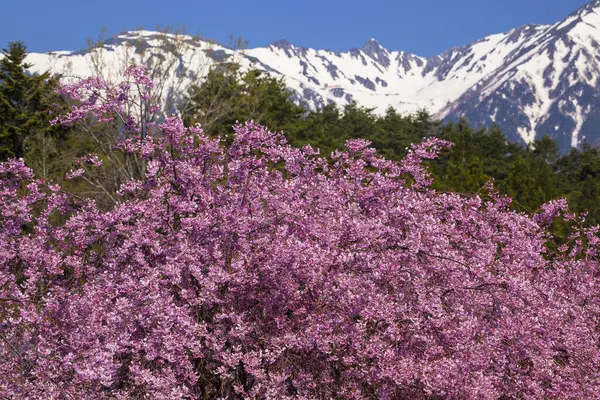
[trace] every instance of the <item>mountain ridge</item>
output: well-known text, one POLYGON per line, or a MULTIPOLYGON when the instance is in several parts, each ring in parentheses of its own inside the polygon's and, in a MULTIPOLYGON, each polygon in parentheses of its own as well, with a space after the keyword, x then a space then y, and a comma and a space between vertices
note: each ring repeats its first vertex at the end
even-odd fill
POLYGON ((51 53, 31 53, 27 61, 34 64, 33 73, 48 70, 71 77, 102 74, 108 79, 117 80, 128 62, 147 62, 159 69, 163 80, 161 100, 172 105, 181 99, 175 97, 193 82, 199 82, 214 63, 227 60, 239 62, 242 70, 257 68, 282 79, 297 94, 295 99, 313 110, 332 102, 342 106, 353 100, 382 114, 390 106, 403 113, 411 113, 424 108, 438 118, 448 121, 464 117, 475 126, 499 125, 510 139, 528 143, 546 134, 556 140, 564 152, 585 142, 600 141, 600 129, 595 128, 600 121, 600 0, 595 0, 582 6, 554 24, 529 24, 501 33, 493 34, 463 46, 454 47, 432 57, 424 57, 406 52, 387 49, 372 37, 360 47, 341 52, 297 46, 285 39, 276 41, 264 47, 237 50, 189 36, 165 35, 150 31, 129 31, 109 39, 98 48, 85 51, 63 51, 51 53))

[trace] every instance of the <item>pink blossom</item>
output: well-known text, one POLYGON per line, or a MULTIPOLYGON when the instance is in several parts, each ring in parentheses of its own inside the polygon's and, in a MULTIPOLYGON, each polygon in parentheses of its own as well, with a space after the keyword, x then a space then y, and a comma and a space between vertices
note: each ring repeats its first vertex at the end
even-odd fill
POLYGON ((66 174, 65 178, 68 180, 71 180, 82 176, 85 172, 86 171, 82 168, 77 168, 79 169, 72 170, 66 174))
MULTIPOLYGON (((400 164, 379 157, 365 141, 352 141, 330 161, 308 147, 302 150, 287 145, 283 136, 251 122, 236 125, 233 144, 227 148, 197 127, 188 128, 177 118, 169 118, 159 125, 157 135, 131 136, 121 144, 147 160, 146 175, 121 187, 133 195, 110 211, 100 211, 93 202, 81 202, 36 179, 20 159, 0 164, 0 395, 12 399, 133 399, 249 398, 256 399, 499 399, 600 398, 599 296, 598 228, 577 229, 560 250, 545 226, 550 218, 560 218, 567 205, 562 201, 550 202, 537 217, 511 211, 508 200, 494 192, 490 183, 485 199, 430 190, 430 178, 422 162, 450 144, 434 139, 416 145, 400 164)), ((89 80, 88 87, 104 87, 98 80, 89 80)), ((66 88, 64 92, 79 95, 79 88, 66 88)), ((89 110, 98 110, 96 100, 89 102, 89 110)), ((71 111, 83 118, 85 107, 71 111)), ((138 70, 130 71, 136 83, 138 70)))

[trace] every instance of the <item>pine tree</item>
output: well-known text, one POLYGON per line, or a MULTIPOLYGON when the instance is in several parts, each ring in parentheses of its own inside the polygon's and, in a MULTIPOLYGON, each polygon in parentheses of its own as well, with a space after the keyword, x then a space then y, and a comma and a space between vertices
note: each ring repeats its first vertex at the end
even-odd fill
POLYGON ((294 103, 292 98, 293 94, 286 87, 283 81, 266 75, 257 70, 251 70, 241 75, 238 64, 222 64, 211 70, 201 85, 192 87, 189 91, 187 104, 181 110, 184 117, 184 121, 189 124, 199 123, 204 127, 205 131, 222 134, 229 134, 233 132, 232 126, 238 121, 243 122, 251 120, 267 126, 274 131, 281 131, 298 122, 305 112, 304 108, 294 103))
POLYGON ((26 139, 35 134, 57 131, 51 127, 49 123, 50 116, 48 111, 51 107, 52 102, 57 100, 57 96, 52 92, 57 82, 47 73, 32 76, 25 71, 32 66, 24 61, 27 55, 25 44, 21 42, 10 42, 7 48, 2 49, 3 56, 0 60, 0 160, 12 157, 22 158, 26 152, 26 139))
POLYGON ((441 129, 441 137, 453 143, 453 146, 445 151, 440 159, 432 163, 434 178, 435 176, 434 185, 437 189, 445 191, 455 191, 463 193, 474 193, 481 189, 484 184, 488 181, 489 176, 484 173, 484 164, 482 157, 476 142, 476 138, 482 135, 482 132, 474 132, 465 119, 461 119, 458 123, 450 123, 441 129))

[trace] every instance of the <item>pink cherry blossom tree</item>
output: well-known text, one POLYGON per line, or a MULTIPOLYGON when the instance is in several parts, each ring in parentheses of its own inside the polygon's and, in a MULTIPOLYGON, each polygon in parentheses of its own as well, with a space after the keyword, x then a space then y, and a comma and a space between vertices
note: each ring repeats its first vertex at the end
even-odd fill
MULTIPOLYGON (((576 399, 600 397, 600 312, 598 276, 598 228, 576 229, 569 242, 557 247, 547 227, 556 218, 570 218, 564 201, 549 202, 536 216, 511 211, 508 198, 498 195, 490 185, 484 197, 435 192, 422 162, 450 143, 431 138, 416 146, 400 164, 381 159, 364 140, 352 140, 329 161, 309 146, 299 149, 288 146, 283 136, 250 122, 236 126, 233 144, 227 148, 197 127, 185 127, 177 116, 167 119, 149 134, 141 117, 120 114, 131 95, 123 86, 113 88, 96 78, 62 89, 82 102, 60 121, 70 123, 91 113, 100 119, 120 116, 131 133, 118 144, 146 161, 145 175, 122 186, 120 193, 125 199, 109 211, 99 211, 93 202, 72 197, 54 184, 37 180, 20 159, 0 165, 0 397, 11 399, 576 399), (97 92, 111 95, 90 99, 97 92)), ((91 154, 70 177, 76 179, 100 164, 91 154)), ((142 70, 131 69, 139 86, 149 88, 142 70)))

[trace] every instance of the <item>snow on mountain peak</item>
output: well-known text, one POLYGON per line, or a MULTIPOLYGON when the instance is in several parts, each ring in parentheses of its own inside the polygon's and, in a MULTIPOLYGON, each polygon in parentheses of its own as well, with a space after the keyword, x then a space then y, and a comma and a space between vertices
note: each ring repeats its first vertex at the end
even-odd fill
POLYGON ((384 67, 387 68, 390 64, 389 52, 382 46, 373 38, 372 38, 364 44, 362 48, 365 54, 366 54, 384 67))
POLYGON ((569 15, 569 17, 573 15, 578 15, 583 16, 589 13, 597 12, 600 8, 600 0, 593 0, 581 6, 576 10, 569 15))
POLYGON ((600 71, 600 0, 596 0, 581 7, 563 20, 552 25, 527 25, 502 33, 494 34, 467 45, 450 49, 440 54, 427 58, 401 51, 390 51, 372 37, 362 47, 343 52, 298 47, 286 40, 279 40, 267 46, 239 51, 185 35, 171 35, 148 31, 132 31, 123 33, 105 41, 102 47, 91 51, 57 52, 50 54, 30 54, 27 61, 34 64, 34 72, 46 70, 71 76, 86 76, 96 74, 100 68, 106 77, 117 79, 124 70, 126 62, 149 62, 160 68, 167 82, 163 100, 173 102, 171 93, 184 93, 187 85, 199 82, 213 63, 225 60, 238 62, 243 70, 258 68, 275 77, 283 78, 287 86, 295 91, 297 100, 314 109, 333 102, 341 106, 354 101, 383 113, 390 105, 405 114, 424 108, 439 117, 451 120, 465 116, 475 125, 499 124, 510 138, 529 142, 545 134, 552 136, 564 150, 585 140, 593 141, 600 137, 595 128, 600 120, 600 71), (171 40, 177 46, 165 46, 165 40, 171 40))

